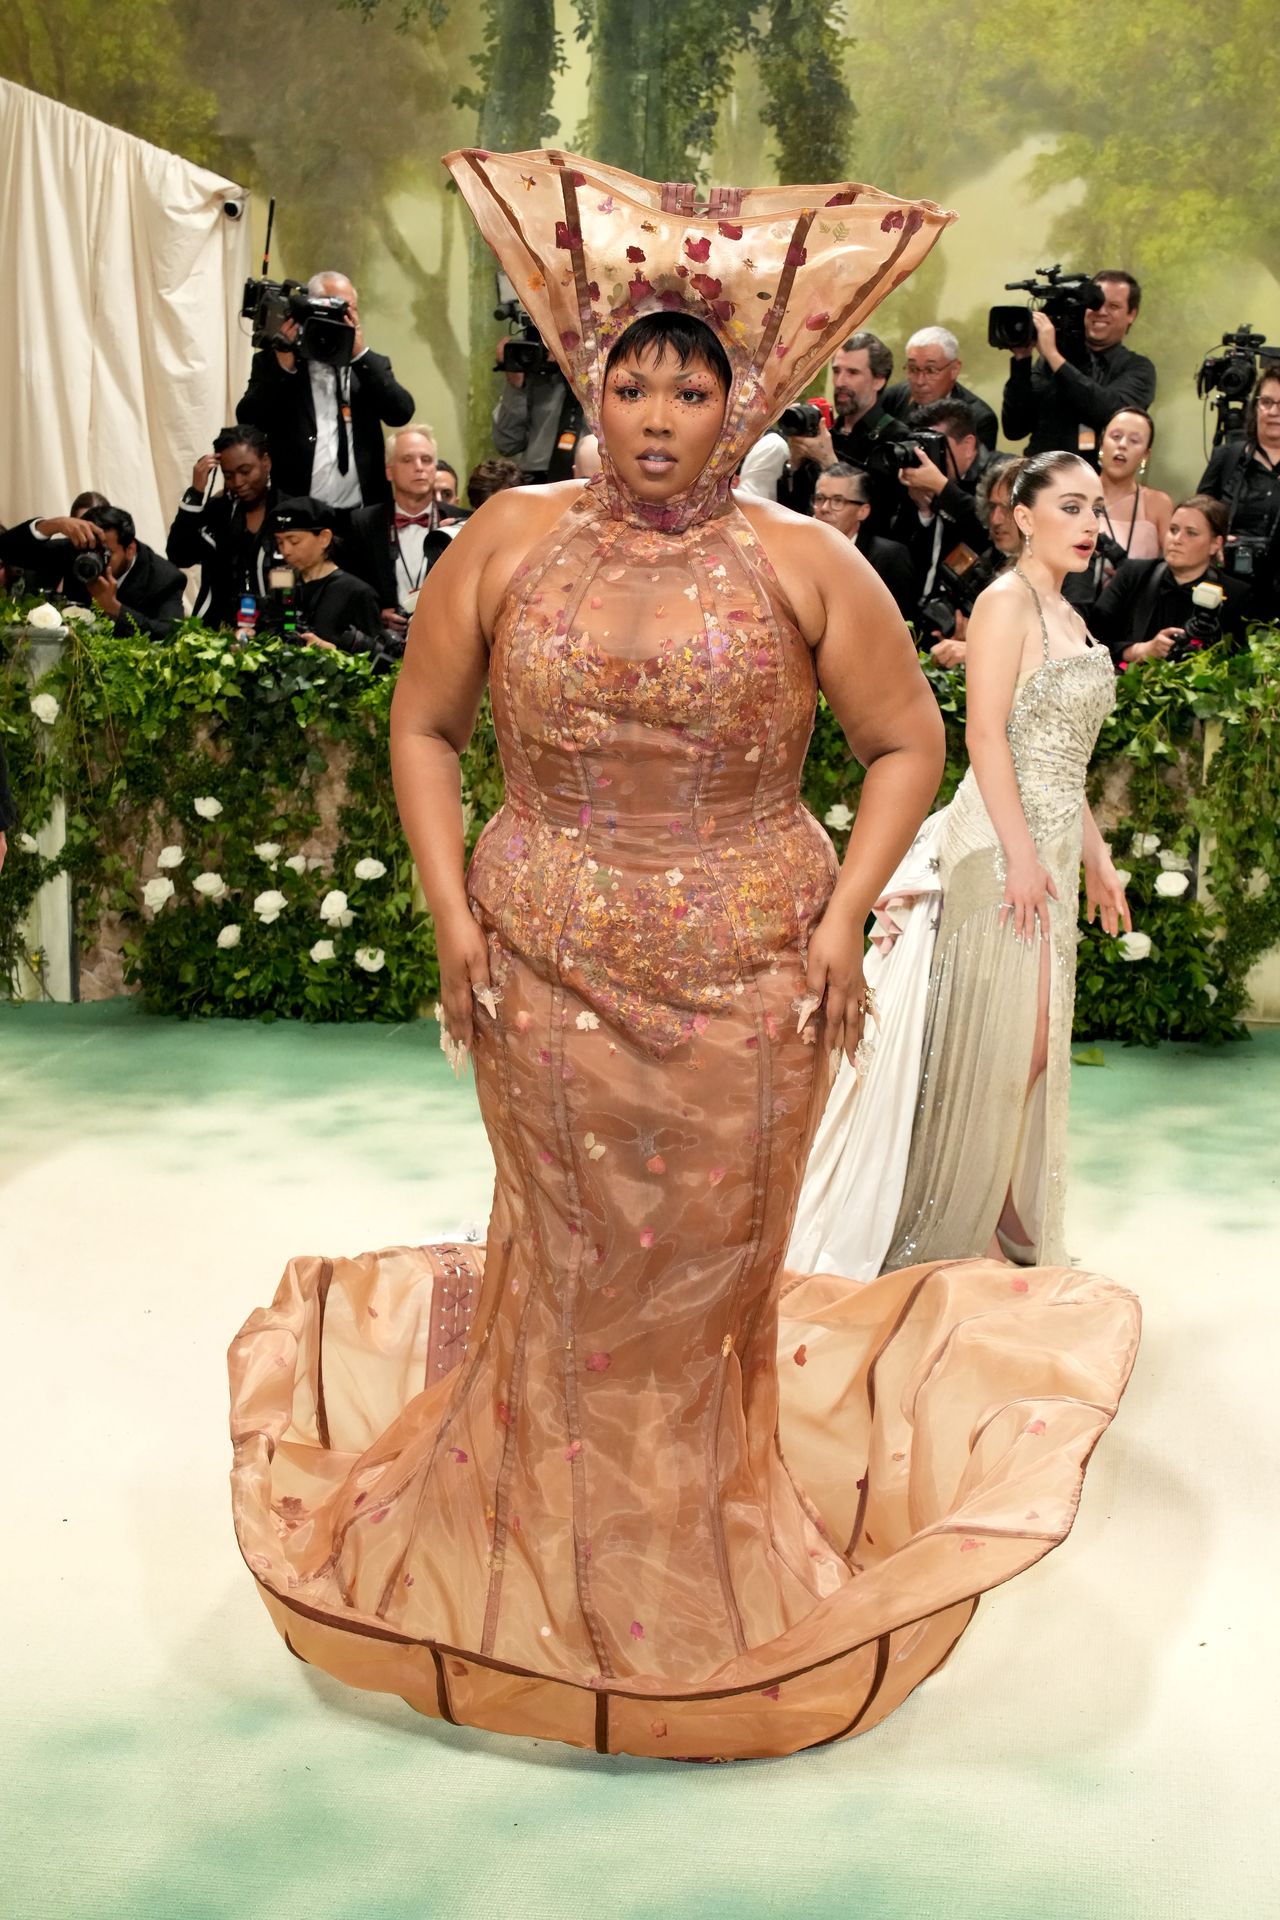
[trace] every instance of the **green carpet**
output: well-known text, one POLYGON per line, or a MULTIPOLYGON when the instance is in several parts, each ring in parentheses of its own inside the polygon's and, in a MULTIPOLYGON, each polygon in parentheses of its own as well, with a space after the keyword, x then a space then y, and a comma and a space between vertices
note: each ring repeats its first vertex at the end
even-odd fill
POLYGON ((287 1657, 238 1559, 228 1515, 224 1347, 244 1316, 270 1297, 287 1256, 419 1239, 485 1217, 490 1171, 470 1084, 455 1085, 438 1052, 436 1027, 184 1025, 111 1006, 0 1008, 0 1266, 5 1292, 1 1408, 9 1484, 0 1884, 14 1920, 366 1920, 839 1916, 870 1920, 1248 1920, 1275 1910, 1272 1782, 1279 1762, 1271 1611, 1275 1587, 1274 1288, 1280 1207, 1280 1032, 1222 1052, 1106 1053, 1105 1067, 1075 1069, 1069 1221, 1073 1253, 1140 1292, 1148 1328, 1132 1390, 1093 1463, 1075 1533, 1056 1555, 987 1599, 949 1666, 866 1738, 783 1761, 692 1769, 515 1742, 423 1721, 394 1699, 352 1693, 287 1657))

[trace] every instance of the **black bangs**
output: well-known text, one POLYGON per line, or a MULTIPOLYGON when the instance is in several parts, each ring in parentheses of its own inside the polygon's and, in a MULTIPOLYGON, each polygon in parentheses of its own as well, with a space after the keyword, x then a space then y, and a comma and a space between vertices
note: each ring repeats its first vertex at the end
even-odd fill
POLYGON ((727 354, 716 335, 707 324, 688 314, 672 311, 646 315, 633 322, 615 342, 608 355, 605 368, 606 378, 617 362, 625 358, 640 359, 650 355, 661 361, 670 351, 682 369, 697 361, 704 363, 713 373, 727 395, 733 376, 727 354))

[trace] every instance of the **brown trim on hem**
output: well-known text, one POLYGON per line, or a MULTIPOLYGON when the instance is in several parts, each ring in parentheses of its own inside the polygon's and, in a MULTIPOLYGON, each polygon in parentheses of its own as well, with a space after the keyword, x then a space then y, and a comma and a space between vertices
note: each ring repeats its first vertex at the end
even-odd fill
POLYGON ((609 1693, 602 1690, 596 1693, 596 1699, 594 1721, 594 1745, 597 1752, 603 1754, 609 1754, 609 1693))
POLYGON ((459 1724, 451 1708, 447 1679, 442 1656, 438 1648, 433 1645, 429 1649, 431 1653, 435 1671, 437 1702, 441 1719, 452 1725, 459 1724))
POLYGON ((333 1260, 327 1258, 322 1261, 321 1273, 317 1289, 316 1370, 315 1399, 318 1440, 319 1447, 328 1452, 331 1446, 324 1387, 323 1360, 324 1325, 328 1294, 333 1276, 333 1260))

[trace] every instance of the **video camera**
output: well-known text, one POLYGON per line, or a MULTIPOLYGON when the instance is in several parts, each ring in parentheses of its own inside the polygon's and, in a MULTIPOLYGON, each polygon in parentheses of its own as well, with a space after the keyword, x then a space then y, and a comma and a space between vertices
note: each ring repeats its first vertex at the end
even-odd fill
POLYGON ((1105 303, 1104 290, 1089 275, 1063 274, 1059 265, 1038 270, 1038 277, 1005 284, 1008 291, 1025 291, 1031 300, 1029 306, 994 306, 989 312, 988 345, 1000 351, 1012 351, 1034 345, 1036 338, 1031 308, 1039 307, 1053 323, 1060 350, 1068 360, 1085 349, 1084 319, 1086 312, 1099 310, 1105 303))
POLYGON ((864 464, 869 472, 891 477, 920 463, 920 456, 924 455, 945 474, 949 474, 949 444, 945 434, 921 429, 899 438, 877 440, 867 449, 864 464))
POLYGON ((346 319, 349 304, 340 297, 310 295, 301 282, 290 280, 282 282, 251 278, 246 281, 240 317, 250 319, 252 347, 295 353, 304 359, 340 368, 351 363, 356 332, 346 319), (289 320, 298 323, 299 333, 291 338, 281 330, 289 320))
POLYGON ((495 362, 494 372, 519 372, 529 376, 557 376, 560 370, 527 311, 523 307, 508 276, 500 270, 495 275, 498 302, 493 311, 494 320, 505 321, 518 330, 505 344, 501 362, 495 362))
POLYGON ((1213 403, 1217 416, 1213 445, 1219 446, 1230 433, 1243 430, 1247 400, 1261 368, 1280 368, 1280 348, 1267 347, 1265 335, 1252 330, 1247 322, 1233 332, 1222 335, 1222 353, 1207 353, 1196 374, 1196 394, 1205 398, 1213 392, 1218 396, 1213 403))

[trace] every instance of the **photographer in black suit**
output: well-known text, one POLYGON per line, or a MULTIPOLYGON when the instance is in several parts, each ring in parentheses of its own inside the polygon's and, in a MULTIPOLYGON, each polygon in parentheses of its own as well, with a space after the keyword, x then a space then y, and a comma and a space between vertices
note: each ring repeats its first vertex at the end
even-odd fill
POLYGON ((104 496, 90 489, 77 495, 67 516, 38 517, 0 531, 0 562, 7 575, 7 592, 59 594, 78 550, 102 547, 102 533, 83 517, 90 509, 109 504, 104 496))
POLYGON ((183 618, 183 599, 186 583, 182 573, 146 544, 138 540, 132 516, 121 507, 107 506, 88 510, 82 521, 65 523, 71 527, 88 525, 98 530, 100 569, 88 580, 69 572, 64 581, 65 598, 72 603, 94 606, 111 620, 117 637, 127 637, 136 630, 152 640, 166 640, 175 622, 183 618))
POLYGON ((1248 616, 1248 588, 1219 574, 1228 517, 1221 502, 1199 493, 1176 506, 1164 539, 1162 560, 1123 560, 1094 605, 1090 622, 1096 637, 1108 645, 1116 665, 1128 667, 1143 661, 1176 658, 1238 631, 1248 616))
POLYGON ((1280 542, 1280 365, 1266 364, 1254 384, 1245 414, 1243 434, 1233 434, 1214 448, 1198 489, 1223 503, 1227 518, 1225 562, 1233 578, 1248 583, 1252 588, 1254 617, 1271 620, 1280 616, 1275 564, 1276 549, 1280 542))
MULTIPOLYGON (((324 271, 307 284, 311 295, 345 300, 345 321, 356 333, 350 365, 336 367, 283 349, 261 348, 254 355, 248 387, 236 408, 237 420, 260 428, 271 447, 275 484, 283 495, 320 497, 333 506, 349 509, 387 499, 391 493, 385 470, 382 426, 404 426, 412 419, 414 399, 395 379, 389 359, 365 347, 355 286, 342 274, 324 271)), ((292 318, 281 323, 280 334, 296 340, 299 324, 292 318)))
POLYGON ((903 467, 897 474, 899 488, 906 493, 891 524, 891 538, 904 546, 911 557, 918 601, 930 598, 937 569, 951 550, 962 545, 976 556, 986 545, 986 530, 975 502, 978 485, 989 465, 1000 457, 979 442, 975 417, 968 404, 951 396, 918 409, 910 416, 911 431, 941 436, 943 451, 938 462, 920 449, 914 464, 903 467))
POLYGON ((437 453, 434 436, 427 426, 410 426, 399 429, 387 438, 385 458, 392 499, 356 509, 351 515, 342 551, 351 572, 372 586, 379 603, 383 625, 395 633, 405 634, 425 578, 465 516, 459 509, 442 504, 436 493, 437 453))
POLYGON ((191 487, 185 492, 168 534, 166 549, 169 560, 181 567, 201 567, 201 586, 193 613, 209 627, 234 627, 242 598, 249 596, 261 607, 269 592, 268 575, 277 554, 270 518, 276 499, 267 440, 258 428, 242 425, 225 429, 216 436, 212 450, 195 462, 191 487), (206 490, 215 468, 222 474, 223 492, 206 499, 206 490))
POLYGON ((1107 422, 1124 407, 1149 410, 1156 391, 1156 371, 1150 359, 1129 350, 1124 342, 1139 313, 1142 291, 1136 279, 1124 270, 1103 270, 1093 276, 1093 284, 1102 292, 1102 306, 1083 313, 1083 342, 1074 352, 1075 364, 1064 352, 1053 321, 1045 311, 1033 311, 1035 343, 1014 350, 1002 401, 1001 426, 1006 439, 1020 440, 1027 435, 1026 454, 1063 449, 1093 457, 1107 422))
POLYGON ((866 473, 838 462, 819 475, 813 502, 813 518, 850 538, 888 588, 904 619, 912 622, 916 616, 916 602, 911 563, 903 546, 867 531, 870 504, 866 473))

